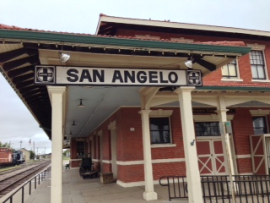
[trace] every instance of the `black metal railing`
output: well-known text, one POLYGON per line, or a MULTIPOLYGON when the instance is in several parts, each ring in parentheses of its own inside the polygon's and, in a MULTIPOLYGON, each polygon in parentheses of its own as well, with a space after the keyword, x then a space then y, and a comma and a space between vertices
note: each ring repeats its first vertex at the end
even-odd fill
MULTIPOLYGON (((266 203, 270 202, 270 175, 236 175, 231 177, 227 176, 201 176, 201 180, 203 199, 205 203, 266 203)), ((162 176, 159 181, 161 186, 168 186, 168 192, 169 200, 180 198, 188 198, 188 189, 186 181, 186 177, 182 176, 162 176)))
POLYGON ((164 176, 159 179, 159 184, 162 186, 167 186, 168 188, 168 192, 170 202, 173 199, 184 198, 188 198, 188 192, 186 178, 185 176, 164 176))
POLYGON ((41 182, 42 181, 44 181, 48 173, 50 173, 50 167, 47 167, 47 168, 43 170, 39 173, 30 179, 26 182, 19 188, 15 191, 7 198, 3 202, 3 203, 7 203, 9 200, 9 203, 13 203, 13 199, 16 194, 20 191, 21 191, 21 202, 24 203, 25 197, 25 187, 29 186, 29 187, 28 191, 30 196, 32 192, 32 182, 33 180, 34 188, 35 190, 37 187, 41 182))

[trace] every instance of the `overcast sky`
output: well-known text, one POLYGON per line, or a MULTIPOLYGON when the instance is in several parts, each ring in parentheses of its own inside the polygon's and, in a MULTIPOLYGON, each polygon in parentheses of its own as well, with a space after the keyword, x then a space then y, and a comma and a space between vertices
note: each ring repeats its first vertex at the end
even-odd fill
MULTIPOLYGON (((270 0, 166 0, 136 0, 132 1, 126 0, 28 0, 0 0, 0 24, 14 25, 20 27, 55 31, 59 31, 94 34, 95 33, 100 13, 113 16, 158 20, 169 20, 172 22, 178 22, 213 25, 231 27, 270 31, 270 0)), ((0 74, 0 142, 11 142, 13 148, 19 148, 22 140, 22 147, 30 149, 29 139, 33 143, 35 141, 40 153, 51 150, 51 143, 46 135, 39 127, 37 123, 22 102, 2 76, 0 74)))

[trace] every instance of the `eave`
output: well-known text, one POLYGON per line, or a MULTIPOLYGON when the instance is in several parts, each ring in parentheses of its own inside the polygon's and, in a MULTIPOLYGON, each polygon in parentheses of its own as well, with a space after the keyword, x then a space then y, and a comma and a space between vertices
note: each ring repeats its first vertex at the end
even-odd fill
POLYGON ((244 86, 246 87, 240 86, 204 86, 202 87, 198 87, 197 86, 196 91, 237 91, 254 92, 270 92, 270 88, 268 87, 248 87, 244 86))
MULTIPOLYGON (((98 36, 64 33, 57 33, 36 31, 10 30, 4 29, 0 29, 0 60, 1 70, 4 76, 28 108, 39 124, 50 137, 51 119, 51 107, 46 86, 38 86, 34 84, 34 65, 58 65, 50 63, 43 64, 41 59, 48 58, 51 53, 57 60, 58 52, 62 49, 82 58, 89 58, 88 56, 98 55, 103 57, 101 67, 104 63, 104 58, 115 57, 117 55, 121 63, 127 58, 134 58, 134 56, 147 57, 145 58, 156 57, 164 61, 176 57, 182 58, 184 62, 190 54, 196 56, 198 67, 203 67, 207 74, 222 65, 219 61, 220 58, 224 59, 223 63, 227 62, 238 56, 242 56, 250 51, 249 47, 199 44, 176 43, 165 41, 151 41, 132 39, 126 39, 103 36, 98 36), (16 47, 9 50, 1 49, 5 44, 16 47), (207 59, 203 62, 201 57, 205 57, 207 59)), ((143 67, 139 59, 135 67, 136 68, 143 67)), ((85 66, 93 66, 90 61, 86 61, 85 66)), ((79 60, 74 60, 75 65, 79 63, 79 60)), ((59 63, 59 59, 53 63, 59 63)))
POLYGON ((140 48, 152 50, 154 49, 164 50, 179 51, 179 50, 192 53, 204 52, 215 53, 224 53, 236 55, 244 55, 251 51, 249 47, 226 46, 216 45, 198 44, 178 43, 163 41, 148 41, 144 40, 124 39, 109 37, 86 35, 79 35, 65 34, 38 32, 21 31, 7 30, 0 30, 0 39, 3 43, 6 40, 18 40, 35 42, 39 43, 44 42, 48 42, 60 45, 64 43, 76 45, 80 44, 89 46, 93 45, 98 46, 122 48, 140 48))
POLYGON ((101 14, 96 32, 98 34, 103 23, 106 23, 111 26, 114 25, 118 24, 135 26, 150 27, 157 27, 161 29, 189 30, 217 33, 225 33, 227 36, 235 34, 239 35, 254 36, 270 38, 270 32, 268 31, 257 30, 249 29, 238 28, 219 26, 210 25, 196 24, 188 23, 184 23, 165 21, 154 20, 142 19, 124 18, 111 16, 108 16, 101 14))

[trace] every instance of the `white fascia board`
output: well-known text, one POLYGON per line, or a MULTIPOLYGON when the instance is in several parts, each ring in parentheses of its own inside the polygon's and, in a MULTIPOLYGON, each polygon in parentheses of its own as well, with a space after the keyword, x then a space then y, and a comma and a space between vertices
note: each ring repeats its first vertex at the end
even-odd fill
MULTIPOLYGON (((101 16, 100 18, 100 22, 98 23, 105 22, 109 22, 127 24, 139 25, 150 26, 165 27, 170 28, 187 29, 196 30, 211 31, 222 32, 233 33, 244 34, 262 36, 270 37, 270 32, 268 31, 264 31, 248 29, 236 28, 218 26, 208 25, 193 24, 164 21, 149 20, 143 19, 132 19, 113 17, 105 16, 101 16)), ((99 25, 98 28, 99 30, 99 25)))

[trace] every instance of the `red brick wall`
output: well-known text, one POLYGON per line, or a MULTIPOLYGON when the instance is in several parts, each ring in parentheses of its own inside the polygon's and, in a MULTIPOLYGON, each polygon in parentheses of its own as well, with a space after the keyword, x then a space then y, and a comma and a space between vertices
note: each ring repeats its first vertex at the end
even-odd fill
MULTIPOLYGON (((119 109, 118 111, 100 125, 95 131, 96 132, 102 131, 102 138, 103 142, 101 143, 102 145, 102 150, 103 160, 111 160, 111 148, 110 135, 110 131, 108 128, 108 126, 111 122, 116 121, 116 125, 117 133, 116 131, 117 137, 117 156, 119 161, 119 157, 123 156, 123 151, 121 147, 122 144, 121 139, 122 141, 121 134, 121 129, 120 131, 121 123, 121 112, 119 109)), ((97 145, 97 135, 94 135, 93 133, 89 136, 92 137, 92 142, 94 142, 95 143, 93 148, 94 153, 91 158, 98 159, 99 147, 95 146, 97 145)), ((103 172, 111 172, 111 164, 103 163, 102 162, 103 168, 103 172)))
MULTIPOLYGON (((233 131, 233 135, 236 155, 242 155, 251 154, 250 142, 249 137, 252 134, 254 134, 253 128, 252 117, 249 111, 249 109, 243 108, 238 108, 240 109, 236 109, 236 113, 232 122, 233 131)), ((252 173, 252 165, 251 158, 237 158, 236 161, 237 163, 238 173, 252 173)))
POLYGON ((154 180, 158 180, 160 177, 165 176, 172 176, 174 175, 185 176, 186 173, 185 162, 181 162, 179 163, 163 163, 153 164, 153 172, 154 180))
POLYGON ((121 145, 123 146, 124 153, 121 153, 121 154, 120 158, 118 155, 118 160, 121 161, 130 161, 141 160, 143 159, 142 142, 142 133, 141 120, 141 116, 139 113, 140 109, 138 108, 122 108, 121 111, 120 109, 122 118, 126 118, 121 120, 123 121, 119 121, 117 122, 122 124, 119 126, 121 130, 121 141, 125 144, 121 145), (135 129, 135 131, 130 131, 131 127, 135 129))
MULTIPOLYGON (((145 181, 144 180, 144 167, 141 163, 137 165, 122 165, 118 166, 118 180, 119 180, 126 183, 131 182, 145 181)), ((181 163, 157 163, 153 164, 153 176, 154 180, 159 180, 160 177, 165 176, 172 175, 176 175, 185 176, 185 171, 186 171, 184 162, 179 162, 181 163)))
POLYGON ((105 163, 103 163, 103 173, 107 173, 112 171, 111 168, 111 164, 105 163))
MULTIPOLYGON (((249 110, 253 109, 257 109, 255 108, 238 108, 237 110, 236 108, 236 113, 232 122, 233 131, 234 137, 233 135, 234 140, 235 150, 236 155, 251 155, 250 136, 254 134, 252 119, 252 115, 251 115, 249 110)), ((251 158, 237 158, 237 163, 238 173, 252 173, 252 163, 251 158)), ((269 116, 267 116, 268 118, 268 126, 269 124, 269 116)), ((264 108, 259 108, 262 109, 264 108)))
POLYGON ((70 164, 71 168, 74 167, 79 167, 81 163, 81 160, 76 160, 72 161, 71 159, 70 164))
MULTIPOLYGON (((111 160, 110 133, 108 126, 111 122, 116 121, 117 145, 117 161, 130 161, 143 160, 142 139, 141 114, 139 114, 140 108, 121 108, 100 126, 96 131, 102 130, 103 142, 103 160, 111 160), (130 131, 130 128, 134 128, 136 131, 130 131)), ((173 112, 171 119, 172 140, 176 145, 176 147, 156 148, 152 148, 152 159, 180 158, 184 158, 183 140, 182 136, 182 132, 180 120, 180 112, 178 108, 171 108, 173 112)), ((118 180, 125 182, 143 181, 144 179, 143 173, 144 173, 143 165, 118 165, 118 180)), ((175 172, 175 174, 183 175, 185 170, 184 163, 172 163, 171 166, 177 164, 180 168, 176 170, 172 170, 171 167, 167 167, 168 162, 165 164, 155 164, 155 179, 157 179, 162 175, 166 175, 166 169, 162 168, 166 164, 167 169, 175 172)), ((111 164, 103 163, 103 172, 111 172, 111 164)))
POLYGON ((88 155, 88 143, 89 142, 85 141, 85 146, 84 144, 85 149, 84 147, 85 155, 88 155))
MULTIPOLYGON (((119 111, 121 111, 122 118, 120 129, 121 127, 121 133, 124 144, 123 149, 125 152, 121 158, 119 156, 118 159, 120 161, 130 161, 143 160, 142 141, 142 132, 141 119, 141 115, 139 114, 140 108, 123 108, 119 111), (136 131, 130 131, 131 126, 136 131)), ((175 145, 176 143, 176 147, 152 148, 152 159, 178 158, 183 158, 184 156, 183 142, 181 125, 180 116, 180 112, 178 108, 166 108, 166 110, 173 110, 173 113, 171 117, 172 140, 175 145), (159 152, 162 150, 162 153, 159 152)))
POLYGON ((92 158, 92 141, 90 140, 89 139, 88 146, 88 153, 90 153, 92 158))
POLYGON ((93 153, 92 158, 95 159, 97 158, 96 147, 97 149, 96 142, 96 135, 94 135, 92 140, 94 144, 93 145, 93 153))
MULTIPOLYGON (((264 52, 268 71, 268 78, 270 78, 270 42, 268 41, 251 40, 247 40, 240 38, 227 37, 195 35, 181 34, 181 31, 179 31, 179 34, 172 33, 158 32, 151 32, 143 30, 132 30, 118 29, 116 35, 127 36, 131 36, 135 37, 135 35, 143 35, 158 36, 162 39, 170 40, 172 38, 179 38, 192 39, 196 42, 211 41, 243 41, 247 44, 253 44, 258 43, 256 44, 266 45, 264 52)), ((253 86, 255 85, 259 87, 263 87, 267 86, 270 87, 269 83, 252 82, 251 79, 252 78, 251 71, 251 67, 248 53, 247 55, 240 57, 238 62, 240 71, 240 78, 244 80, 241 82, 221 81, 222 76, 221 69, 219 69, 204 77, 203 82, 205 86, 228 85, 233 85, 237 84, 241 86, 253 86)))
POLYGON ((77 143, 75 139, 72 139, 71 142, 70 146, 71 154, 71 159, 77 159, 77 143))
POLYGON ((238 171, 239 174, 244 173, 252 173, 252 163, 251 158, 240 158, 242 159, 237 159, 237 163, 238 171))
MULTIPOLYGON (((102 131, 103 149, 103 160, 111 160, 110 133, 108 126, 112 121, 116 121, 117 145, 117 161, 139 161, 143 160, 142 137, 141 117, 139 113, 140 108, 121 108, 96 129, 96 133, 100 130, 102 131), (130 128, 134 128, 136 131, 130 131, 130 128)), ((251 154, 249 136, 253 134, 252 117, 249 111, 251 108, 237 108, 232 122, 233 134, 236 155, 246 155, 251 154)), ((184 158, 184 153, 182 132, 179 108, 163 108, 167 110, 174 110, 171 119, 172 140, 176 147, 154 148, 151 149, 152 153, 152 159, 161 159, 184 158)), ((118 165, 118 180, 125 182, 135 182, 144 180, 144 169, 142 164, 137 165, 118 165)), ((154 179, 156 180, 165 175, 185 175, 185 162, 176 163, 157 163, 153 164, 154 179)), ((238 173, 251 173, 252 171, 251 158, 238 158, 237 161, 238 173)), ((103 163, 103 173, 111 172, 111 164, 103 163)), ((91 140, 97 143, 96 139, 91 140)), ((73 142, 70 143, 73 147, 73 142)))
POLYGON ((108 129, 108 126, 107 129, 103 128, 102 131, 102 137, 103 143, 101 143, 102 145, 103 152, 102 150, 103 156, 103 160, 109 160, 111 159, 110 152, 111 148, 110 143, 110 133, 108 129))
POLYGON ((142 165, 128 165, 122 166, 124 165, 118 165, 118 180, 119 180, 126 183, 129 182, 133 182, 144 181, 144 166, 142 165))
POLYGON ((251 153, 250 149, 250 145, 249 136, 253 134, 254 134, 252 121, 252 117, 249 111, 249 109, 243 108, 238 108, 237 110, 236 108, 236 113, 232 122, 233 132, 234 138, 235 150, 237 155, 242 155, 249 154, 251 153))

